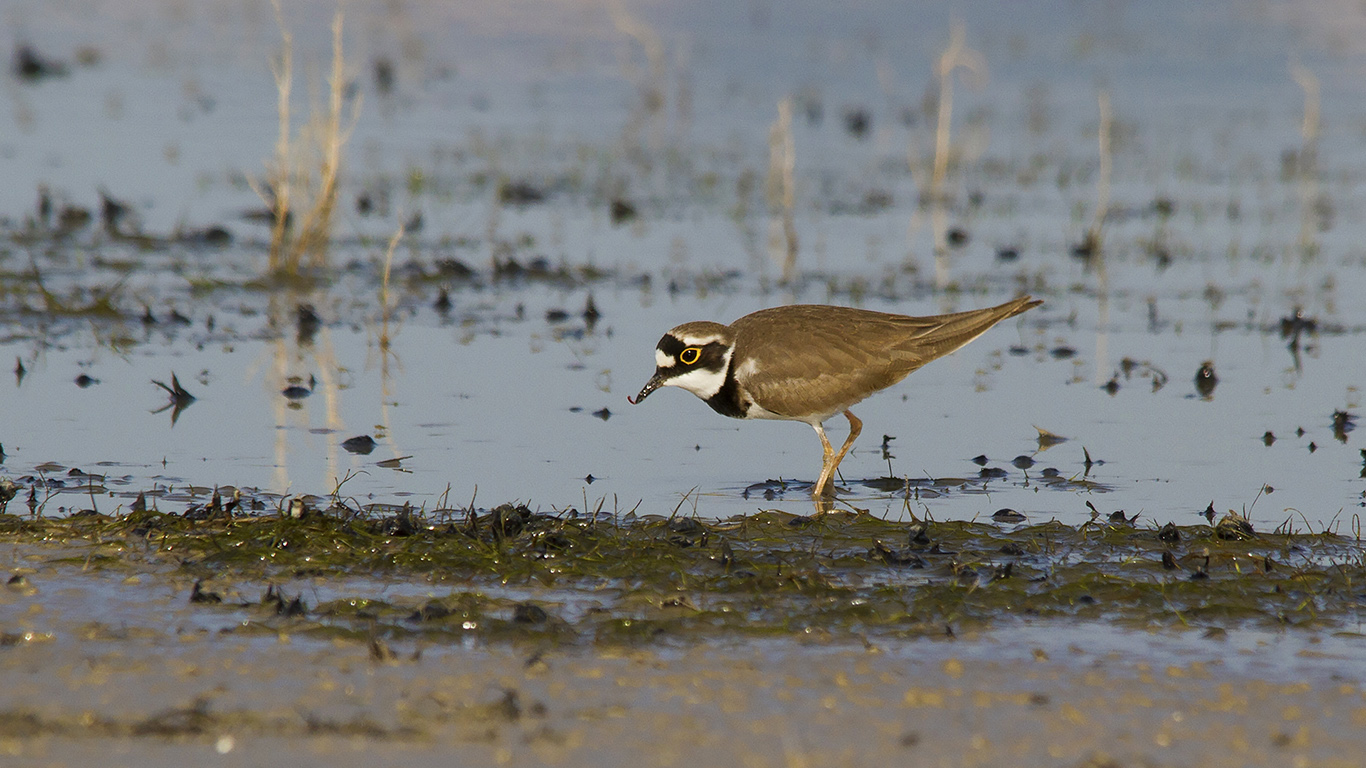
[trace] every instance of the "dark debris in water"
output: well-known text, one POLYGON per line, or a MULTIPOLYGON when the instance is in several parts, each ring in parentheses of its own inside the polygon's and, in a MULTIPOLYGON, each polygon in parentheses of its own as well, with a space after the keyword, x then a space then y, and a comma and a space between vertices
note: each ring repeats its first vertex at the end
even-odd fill
MULTIPOLYGON (((811 484, 793 480, 784 480, 779 478, 751 484, 742 490, 742 498, 747 499, 755 498, 770 501, 782 498, 789 490, 797 492, 809 492, 811 484)), ((889 490, 896 490, 904 487, 904 481, 893 478, 895 485, 889 490)))
POLYGON ((17 46, 13 55, 10 70, 15 77, 24 82, 36 82, 47 78, 64 77, 68 74, 69 70, 66 63, 41 54, 34 46, 25 43, 17 46))
POLYGON ((1013 509, 1007 508, 1001 508, 991 515, 992 519, 998 522, 1009 523, 1017 523, 1024 522, 1028 519, 1025 515, 1013 509))
POLYGON ((171 409, 171 422, 173 427, 183 410, 196 401, 196 397, 184 389, 173 371, 170 386, 160 381, 155 380, 151 382, 163 390, 169 395, 169 402, 161 408, 151 412, 160 413, 171 409))
POLYGON ((1293 346, 1298 346, 1301 335, 1307 333, 1312 335, 1318 331, 1319 324, 1316 319, 1306 316, 1302 307, 1296 307, 1291 315, 1280 319, 1279 324, 1279 332, 1282 338, 1286 340, 1293 346))
POLYGON ((1207 399, 1211 398, 1219 380, 1215 372, 1213 361, 1204 361, 1198 369, 1194 378, 1194 384, 1197 391, 1201 398, 1207 399))
POLYGON ((368 455, 373 451, 377 444, 376 440, 372 437, 368 435, 360 435, 347 439, 341 443, 342 447, 350 453, 360 455, 368 455))
POLYGON ((1357 415, 1344 410, 1335 410, 1332 416, 1332 428, 1334 436, 1339 442, 1346 443, 1348 438, 1348 434, 1356 428, 1357 415))
POLYGON ((304 386, 302 379, 295 377, 291 377, 291 384, 280 392, 289 400, 296 401, 310 396, 316 386, 316 380, 311 374, 307 382, 308 386, 304 386))
POLYGON ((1252 539, 1257 537, 1253 527, 1247 518, 1233 511, 1230 511, 1215 524, 1215 535, 1221 539, 1238 541, 1252 539))
POLYGON ((1110 381, 1103 387, 1109 394, 1114 395, 1120 390, 1120 377, 1126 382, 1136 379, 1147 379, 1151 385, 1151 393, 1156 393, 1167 384, 1169 377, 1165 371, 1148 361, 1137 360, 1126 356, 1121 361, 1118 369, 1110 381))
POLYGON ((843 114, 843 122, 845 130, 849 135, 858 140, 864 140, 870 132, 872 118, 868 109, 856 106, 846 108, 843 114))
POLYGON ((499 185, 498 192, 499 202, 505 205, 518 206, 527 206, 544 202, 547 196, 546 189, 530 181, 524 180, 508 180, 499 185))
POLYGON ((619 226, 636 220, 638 216, 638 212, 634 203, 624 198, 615 198, 610 201, 609 214, 612 225, 619 226))
POLYGON ((297 519, 286 513, 191 516, 145 510, 114 516, 96 513, 60 518, 0 515, 0 541, 69 562, 74 547, 88 570, 144 569, 146 556, 161 560, 195 584, 188 600, 202 610, 241 612, 232 632, 287 631, 320 637, 379 638, 387 645, 397 641, 604 644, 695 641, 720 636, 767 636, 820 631, 887 637, 941 636, 944 627, 1004 626, 1033 617, 1108 621, 1136 627, 1187 625, 1224 629, 1235 626, 1354 627, 1366 570, 1360 540, 1329 533, 1260 532, 1235 513, 1212 525, 1142 524, 1118 511, 1073 528, 1054 521, 1032 524, 1011 513, 1012 526, 973 522, 893 522, 865 514, 834 513, 810 518, 771 512, 719 521, 685 517, 583 514, 574 509, 548 514, 510 503, 488 510, 354 509, 336 503, 297 519), (268 585, 303 575, 332 578, 342 597, 311 606, 268 585), (390 581, 448 583, 452 590, 444 597, 395 597, 384 585, 390 581), (230 603, 223 595, 243 593, 243 582, 259 584, 266 594, 259 603, 230 603))

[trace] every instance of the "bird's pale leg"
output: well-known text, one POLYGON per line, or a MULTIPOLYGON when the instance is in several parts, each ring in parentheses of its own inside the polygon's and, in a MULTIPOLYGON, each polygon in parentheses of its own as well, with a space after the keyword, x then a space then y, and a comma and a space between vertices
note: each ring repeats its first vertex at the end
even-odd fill
POLYGON ((819 480, 813 488, 812 494, 813 498, 820 498, 833 472, 831 461, 834 451, 821 424, 812 424, 823 444, 823 465, 819 480))
POLYGON ((849 434, 841 448, 830 463, 828 473, 832 479, 840 463, 855 440, 861 434, 862 422, 858 418, 854 416, 850 410, 845 410, 844 414, 850 422, 850 430, 849 434))

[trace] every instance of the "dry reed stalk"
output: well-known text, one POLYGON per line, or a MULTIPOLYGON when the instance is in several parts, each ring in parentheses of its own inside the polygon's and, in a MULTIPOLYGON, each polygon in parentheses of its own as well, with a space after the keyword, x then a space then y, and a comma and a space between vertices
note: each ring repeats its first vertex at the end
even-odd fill
POLYGON ((937 61, 935 70, 939 83, 935 144, 929 194, 936 270, 936 286, 942 290, 948 283, 947 203, 948 197, 945 187, 953 149, 951 142, 953 101, 953 72, 961 67, 981 80, 985 80, 988 71, 985 59, 980 53, 966 46, 966 32, 963 23, 956 21, 951 26, 949 44, 937 61))
MULTIPOLYGON (((342 147, 349 137, 350 128, 342 129, 342 114, 345 86, 345 70, 343 50, 343 13, 339 8, 333 19, 333 48, 332 66, 328 81, 328 103, 326 111, 320 116, 315 111, 311 117, 310 126, 318 153, 317 184, 312 201, 301 222, 296 248, 311 257, 310 267, 318 267, 325 263, 326 248, 330 240, 332 216, 335 208, 342 147)), ((359 109, 359 101, 354 109, 359 109)))
POLYGON ((293 37, 285 22, 280 0, 271 0, 282 37, 281 56, 272 69, 277 89, 278 133, 274 157, 268 165, 264 189, 257 187, 257 192, 268 205, 274 218, 270 254, 270 269, 274 274, 297 275, 306 257, 310 268, 324 267, 338 191, 342 148, 348 140, 360 109, 360 98, 354 100, 348 126, 343 124, 346 78, 343 45, 344 13, 339 7, 333 19, 332 67, 329 73, 326 108, 311 104, 309 123, 294 138, 291 109, 293 53, 293 37))
POLYGON ((1307 149, 1316 147, 1320 129, 1320 83, 1318 79, 1310 69, 1301 64, 1296 63, 1291 65, 1291 75, 1304 92, 1305 96, 1304 111, 1301 126, 1302 141, 1307 149))
POLYGON ((988 71, 985 59, 980 53, 967 47, 965 27, 961 22, 954 22, 951 28, 949 44, 937 61, 935 70, 939 81, 939 86, 935 148, 931 181, 931 195, 936 198, 943 198, 943 190, 952 153, 951 143, 953 100, 953 72, 960 67, 984 80, 988 71))
MULTIPOLYGON (((390 324, 392 311, 390 303, 390 284, 392 264, 395 252, 406 231, 406 224, 401 223, 389 240, 385 253, 379 297, 381 309, 381 325, 378 341, 380 356, 381 394, 380 402, 382 431, 388 435, 394 458, 399 458, 401 454, 398 447, 397 437, 391 428, 392 422, 390 410, 390 404, 392 400, 394 377, 390 365, 391 359, 397 363, 397 354, 392 348, 392 338, 390 332, 390 324)), ((404 216, 399 216, 400 222, 404 221, 404 216)))
POLYGON ((773 229, 770 239, 770 251, 782 267, 781 284, 790 285, 795 277, 795 268, 798 251, 798 238, 795 227, 794 215, 795 199, 795 147, 792 131, 792 97, 787 97, 778 102, 778 116, 770 128, 769 139, 769 167, 766 182, 766 195, 770 211, 780 211, 779 219, 773 220, 773 229), (778 243, 781 236, 782 246, 778 243))
POLYGON ((1298 187, 1301 217, 1301 224, 1297 245, 1302 260, 1317 253, 1316 233, 1318 229, 1317 199, 1319 195, 1317 177, 1318 143, 1321 125, 1320 81, 1308 67, 1298 63, 1291 63, 1291 76, 1304 92, 1304 103, 1301 130, 1302 145, 1294 167, 1298 187))
POLYGON ((1097 203, 1092 222, 1087 235, 1087 242, 1097 259, 1101 248, 1104 222, 1109 211, 1112 167, 1112 158, 1111 141, 1113 126, 1113 119, 1108 91, 1102 89, 1098 96, 1099 121, 1098 134, 1099 166, 1097 189, 1097 203))
POLYGON ((293 53, 293 37, 284 22, 279 0, 272 1, 282 38, 280 60, 271 67, 277 90, 278 129, 274 161, 267 166, 266 191, 256 190, 269 207, 274 219, 271 232, 270 269, 274 273, 280 271, 285 252, 290 218, 292 172, 291 167, 291 112, 293 53))
POLYGON ((386 328, 390 314, 389 291, 391 270, 393 257, 397 247, 405 233, 406 225, 402 223, 391 237, 386 249, 379 296, 382 315, 386 328))
POLYGON ((1091 255, 1088 263, 1094 267, 1097 277, 1097 331, 1094 376, 1094 382, 1098 387, 1105 381, 1109 371, 1108 362, 1108 334, 1109 320, 1108 297, 1108 273, 1102 245, 1103 227, 1110 205, 1110 194, 1112 167, 1112 142, 1113 118, 1108 91, 1101 89, 1098 95, 1099 124, 1098 129, 1098 143, 1099 165, 1097 188, 1097 203, 1092 224, 1087 234, 1086 244, 1091 255))

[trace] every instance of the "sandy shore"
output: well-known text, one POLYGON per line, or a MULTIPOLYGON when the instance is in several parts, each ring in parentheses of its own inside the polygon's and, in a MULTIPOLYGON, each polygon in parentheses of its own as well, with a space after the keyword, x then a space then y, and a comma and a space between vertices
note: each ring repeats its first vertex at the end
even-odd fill
POLYGON ((226 764, 231 765, 616 765, 855 766, 889 764, 936 766, 1082 765, 1357 766, 1366 749, 1363 643, 1354 635, 1293 630, 1286 633, 1143 632, 1051 622, 958 637, 864 644, 859 638, 826 636, 633 647, 536 648, 518 645, 394 645, 276 632, 241 632, 228 608, 207 613, 223 626, 204 626, 205 610, 188 610, 183 584, 152 573, 116 576, 147 597, 134 606, 119 603, 102 584, 114 574, 85 574, 75 565, 46 565, 3 590, 4 643, 0 655, 0 752, 9 766, 226 764))

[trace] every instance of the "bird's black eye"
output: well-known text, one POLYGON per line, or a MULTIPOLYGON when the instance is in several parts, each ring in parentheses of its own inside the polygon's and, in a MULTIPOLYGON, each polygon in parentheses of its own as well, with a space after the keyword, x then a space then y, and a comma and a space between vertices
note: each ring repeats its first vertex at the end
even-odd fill
POLYGON ((697 363, 700 358, 701 353, 701 349, 697 347, 687 347, 679 354, 679 360, 686 365, 692 365, 697 363))

